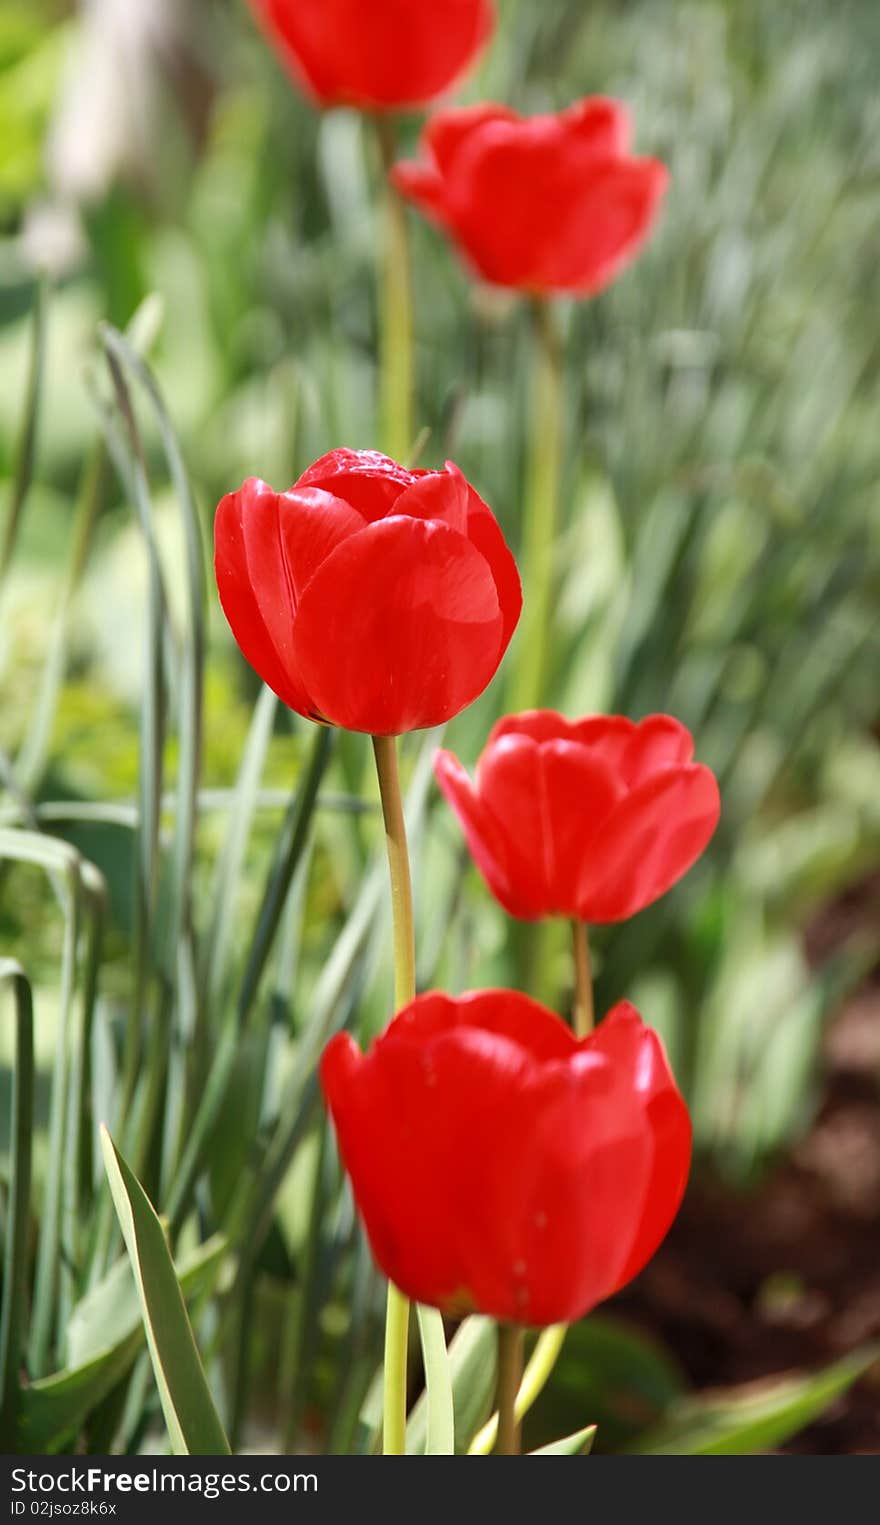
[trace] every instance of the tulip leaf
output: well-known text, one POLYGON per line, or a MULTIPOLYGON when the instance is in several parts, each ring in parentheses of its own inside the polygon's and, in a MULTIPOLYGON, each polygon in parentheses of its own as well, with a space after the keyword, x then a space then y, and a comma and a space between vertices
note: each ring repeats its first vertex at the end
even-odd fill
MULTIPOLYGON (((496 1337, 494 1320, 480 1315, 472 1315, 461 1324, 449 1344, 448 1359, 453 1393, 455 1449, 458 1453, 466 1452, 470 1439, 489 1413, 495 1386, 496 1354, 496 1337)), ((424 1454, 427 1445, 428 1407, 427 1395, 423 1393, 414 1405, 408 1421, 407 1434, 407 1454, 424 1454)))
POLYGON ((23 1392, 21 1419, 21 1450, 23 1454, 35 1455, 56 1454, 67 1451, 88 1416, 127 1374, 142 1346, 144 1330, 138 1327, 97 1356, 86 1362, 35 1382, 23 1392))
POLYGON ((590 1425, 566 1437, 529 1453, 534 1456, 567 1456, 586 1455, 590 1453, 597 1430, 597 1425, 590 1425))
POLYGON ((9 1443, 18 1420, 21 1396, 19 1375, 27 1290, 28 1244, 31 1183, 34 1068, 32 990, 23 969, 12 960, 2 959, 0 963, 0 986, 9 985, 14 998, 16 1018, 16 1060, 11 1099, 9 1187, 6 1212, 2 1304, 0 1315, 0 1428, 5 1446, 9 1443))
MULTIPOLYGON (((56 1454, 66 1449, 90 1414, 126 1375, 143 1345, 144 1328, 127 1257, 123 1256, 75 1308, 67 1330, 68 1369, 30 1384, 22 1394, 20 1448, 25 1454, 56 1454)), ((183 1294, 188 1299, 196 1297, 212 1286, 228 1247, 224 1237, 216 1234, 180 1261, 175 1271, 183 1294)))
POLYGON ((453 1455, 455 1451, 454 1400, 450 1366, 442 1316, 437 1309, 418 1305, 417 1312, 425 1373, 427 1413, 425 1450, 427 1455, 453 1455))
POLYGON ((114 1145, 106 1128, 101 1128, 101 1142, 111 1191, 137 1285, 146 1336, 172 1449, 175 1454, 214 1455, 229 1454, 230 1449, 207 1383, 161 1223, 141 1187, 114 1145))
POLYGON ((682 1399, 673 1406, 665 1420, 628 1449, 639 1454, 666 1455, 747 1455, 773 1450, 816 1419, 880 1358, 880 1346, 876 1345, 852 1353, 817 1373, 790 1374, 770 1380, 682 1399))

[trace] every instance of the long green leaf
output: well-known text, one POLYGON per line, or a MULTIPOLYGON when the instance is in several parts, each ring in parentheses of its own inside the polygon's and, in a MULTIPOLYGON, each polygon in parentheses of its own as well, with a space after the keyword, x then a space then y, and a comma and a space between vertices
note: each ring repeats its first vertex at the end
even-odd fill
MULTIPOLYGON (((143 1346, 145 1333, 136 1290, 127 1256, 122 1257, 98 1286, 92 1289, 75 1309, 68 1328, 68 1369, 31 1384, 22 1395, 21 1450, 26 1454, 53 1454, 69 1447, 92 1412, 127 1374, 143 1346)), ((175 1271, 183 1295, 188 1302, 213 1287, 226 1252, 226 1240, 218 1234, 176 1264, 175 1271)))
POLYGON ((629 1450, 651 1455, 745 1455, 767 1451, 783 1443, 818 1417, 879 1359, 880 1345, 852 1353, 820 1372, 785 1376, 740 1388, 685 1399, 676 1404, 667 1419, 629 1450))
POLYGON ((15 1433, 20 1395, 19 1374, 23 1341, 27 1285, 34 1077, 32 989, 22 968, 12 960, 0 960, 0 986, 10 986, 14 998, 16 1015, 16 1062, 13 1080, 10 1143, 10 1182, 6 1229, 2 1306, 0 1314, 0 1435, 4 1449, 15 1433))
MULTIPOLYGON (((466 1452, 472 1436, 484 1421, 490 1409, 495 1388, 497 1347, 495 1321, 480 1315, 472 1315, 462 1323, 450 1342, 448 1356, 454 1403, 455 1449, 458 1453, 466 1452)), ((428 1437, 428 1394, 423 1393, 413 1407, 407 1423, 407 1454, 417 1455, 425 1453, 428 1437)))
POLYGON ((544 1446, 528 1454, 535 1456, 564 1456, 587 1455, 591 1451, 597 1429, 596 1425, 591 1425, 557 1441, 544 1446))
POLYGON ((0 540, 0 587, 4 583, 12 560, 33 475, 46 343, 46 323, 48 303, 48 283, 42 279, 38 284, 34 309, 29 369, 9 507, 0 540))
POLYGON ((162 1225, 137 1180, 116 1150, 108 1132, 102 1126, 101 1141, 111 1191, 137 1285, 151 1359, 173 1452, 177 1454, 212 1455, 229 1454, 229 1447, 203 1369, 162 1225))
POLYGON ((442 1316, 437 1309, 417 1305, 417 1314, 425 1373, 427 1414, 425 1452, 429 1455, 453 1455, 455 1451, 454 1399, 449 1356, 447 1349, 442 1316))

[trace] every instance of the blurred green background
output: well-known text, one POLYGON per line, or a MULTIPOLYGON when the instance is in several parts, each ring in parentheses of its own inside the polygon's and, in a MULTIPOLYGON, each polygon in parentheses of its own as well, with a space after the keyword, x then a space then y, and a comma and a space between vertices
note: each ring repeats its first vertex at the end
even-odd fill
MULTIPOLYGON (((126 1089, 148 1121, 135 1140, 143 1180, 163 1208, 220 1035, 234 1033, 233 1104, 208 1140, 208 1179, 188 1181, 179 1216, 193 1240, 251 1225, 246 1170, 260 1185, 260 1230, 222 1298, 201 1310, 228 1412, 275 1443, 348 1441, 375 1365, 381 1301, 318 1117, 309 1064, 325 1032, 345 1020, 368 1033, 387 1019, 390 983, 375 798, 362 738, 339 738, 323 778, 310 849, 284 863, 286 799, 314 745, 308 726, 273 710, 239 659, 208 580, 202 757, 194 760, 198 623, 176 460, 161 416, 124 355, 115 390, 98 325, 108 321, 146 355, 182 453, 206 556, 215 501, 249 474, 283 487, 328 447, 376 445, 378 164, 370 134, 355 113, 318 114, 294 92, 240 2, 2 0, 0 7, 0 828, 36 829, 70 844, 105 877, 108 901, 98 986, 88 1020, 83 1130, 126 1089), (265 948, 266 979, 248 986, 248 961, 275 871, 281 872, 281 933, 265 948), (196 775, 203 802, 191 860, 174 800, 196 775), (153 861, 137 821, 157 808, 153 861), (181 1069, 155 1062, 155 1047, 170 1042, 181 1069), (137 897, 143 862, 154 914, 137 897)), ((703 1166, 743 1191, 810 1128, 821 1094, 825 1022, 877 965, 878 759, 880 100, 880 9, 873 1, 749 0, 501 0, 499 34, 461 99, 499 98, 526 112, 558 108, 589 92, 621 95, 634 109, 637 148, 667 161, 673 180, 659 229, 638 263, 599 300, 567 308, 566 442, 553 677, 545 701, 569 712, 671 710, 689 725, 722 784, 723 823, 707 857, 659 906, 596 938, 599 1010, 626 994, 661 1031, 691 1103, 703 1166), (808 935, 849 894, 857 905, 832 938, 808 935)), ((518 544, 529 417, 529 324, 518 303, 473 285, 437 233, 413 217, 419 423, 425 465, 454 456, 518 544)), ((432 738, 408 743, 422 980, 456 989, 517 979, 522 948, 462 854, 456 825, 426 780, 432 738)), ((24 964, 37 991, 38 1114, 53 1124, 51 1068, 89 959, 40 869, 1 864, 0 945, 24 964)), ((89 1274, 74 1272, 44 1356, 72 1360, 63 1317, 112 1259, 109 1228, 91 1227, 102 1189, 87 1136, 80 1181, 70 1187, 86 1218, 89 1274)), ((103 1399, 97 1434, 131 1446, 150 1428, 152 1410, 142 1377, 140 1407, 128 1388, 103 1399)), ((504 702, 504 674, 443 738, 470 765, 504 702)), ((541 943, 539 990, 563 1011, 572 999, 567 946, 552 931, 541 943)), ((647 1409, 654 1418, 679 1390, 658 1363, 647 1409)), ((419 118, 401 123, 401 151, 414 149, 419 118)), ((38 1185, 53 1151, 37 1137, 38 1185)))

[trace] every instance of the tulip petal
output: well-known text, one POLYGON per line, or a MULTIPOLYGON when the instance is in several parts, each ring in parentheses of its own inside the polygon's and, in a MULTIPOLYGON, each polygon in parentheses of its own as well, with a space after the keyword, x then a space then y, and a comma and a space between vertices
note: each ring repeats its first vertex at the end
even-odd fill
POLYGON ((526 736, 508 735, 482 753, 476 769, 476 787, 481 803, 490 816, 504 844, 509 880, 515 900, 528 908, 525 915, 534 917, 552 914, 556 908, 552 882, 552 855, 548 839, 542 768, 539 745, 526 736))
POLYGON ((515 122, 522 120, 515 111, 502 104, 487 102, 435 113, 428 119, 423 136, 424 144, 440 173, 444 174, 453 169, 456 158, 461 148, 485 125, 492 122, 515 122))
POLYGON ((412 485, 403 492, 394 504, 394 514, 436 520, 465 536, 468 529, 469 485, 460 470, 451 462, 447 462, 445 470, 419 473, 412 485))
POLYGON ((343 499, 360 513, 367 522, 375 522, 390 513, 399 496, 415 482, 414 474, 389 457, 377 451, 356 451, 346 448, 338 448, 326 454, 310 466, 296 482, 293 491, 308 487, 322 489, 343 499))
POLYGON ((657 1034, 643 1024, 633 1005, 622 1001, 605 1017, 594 1033, 594 1043, 621 1073, 631 1076, 646 1112, 653 1144, 653 1156, 641 1213, 636 1216, 630 1246, 617 1277, 615 1290, 630 1281, 656 1252, 678 1212, 687 1182, 691 1162, 692 1130, 687 1108, 676 1087, 670 1083, 670 1072, 663 1045, 657 1034))
POLYGON ((694 745, 692 734, 677 720, 670 716, 659 714, 646 717, 635 728, 621 760, 621 770, 627 786, 633 789, 664 768, 688 764, 693 757, 694 745))
POLYGON ((503 644, 505 651, 519 620, 523 603, 522 586, 516 563, 497 520, 489 507, 474 489, 470 486, 467 532, 470 541, 489 563, 494 577, 503 619, 503 644))
POLYGON ((599 831, 623 792, 621 785, 603 758, 595 755, 578 743, 566 740, 549 740, 540 744, 545 853, 548 863, 548 875, 555 907, 561 914, 570 914, 577 903, 579 885, 584 865, 599 831))
POLYGON ((687 872, 711 840, 721 811, 717 784, 710 769, 695 763, 653 775, 616 805, 593 843, 581 880, 578 911, 583 920, 598 922, 616 921, 632 916, 666 892, 687 872))
POLYGON ((342 499, 324 490, 306 487, 292 489, 278 496, 279 534, 290 585, 297 605, 306 585, 322 563, 335 547, 350 536, 365 528, 365 518, 342 499))
POLYGON ((571 166, 571 181, 581 182, 581 195, 570 197, 564 237, 547 243, 535 268, 539 285, 557 291, 592 296, 604 289, 636 255, 653 227, 669 178, 667 168, 656 159, 610 159, 601 169, 596 166, 588 177, 580 167, 571 166))
POLYGON ((414 160, 403 160, 395 164, 389 172, 389 180, 400 195, 415 205, 430 219, 445 229, 451 227, 450 209, 447 203, 447 190, 444 180, 433 164, 414 160))
POLYGON ((576 141, 581 148, 588 147, 597 158, 617 157, 628 153, 632 135, 632 122, 630 112, 622 102, 609 97, 593 96, 578 102, 560 114, 559 121, 566 134, 576 141))
POLYGON ((339 726, 375 734, 393 734, 443 723, 471 702, 487 686, 501 659, 502 616, 489 564, 464 537, 442 524, 395 515, 374 524, 340 544, 319 568, 304 591, 296 619, 294 645, 297 662, 319 711, 339 726))
POLYGON ((495 897, 509 914, 527 919, 544 914, 531 898, 523 898, 520 885, 518 893, 514 891, 507 863, 508 848, 506 835, 481 800, 465 769, 452 753, 441 749, 434 758, 434 774, 441 791, 457 817, 475 864, 495 897))
POLYGON ((325 1052, 319 1073, 358 1206, 379 1265, 407 1296, 454 1314, 476 1308, 498 1319, 544 1324, 575 1320, 634 1273, 680 1198, 690 1149, 686 1115, 660 1045, 631 1008, 620 1007, 589 1037, 577 1043, 553 1014, 515 993, 495 989, 454 998, 437 993, 419 997, 362 1056, 348 1035, 336 1035, 325 1052))
POLYGON ((529 737, 537 742, 555 739, 565 739, 576 741, 580 739, 580 728, 585 722, 570 722, 556 710, 534 709, 501 717, 492 728, 487 743, 487 749, 504 735, 521 735, 529 737))
POLYGON ((473 991, 454 998, 440 991, 428 992, 418 997, 391 1022, 383 1038, 383 1044, 394 1041, 421 1042, 443 1033, 471 1029, 506 1038, 523 1049, 535 1060, 568 1059, 578 1049, 578 1042, 568 1025, 552 1011, 521 992, 498 988, 473 991))
POLYGON ((285 573, 278 528, 278 496, 264 483, 250 478, 239 491, 223 497, 215 515, 215 572, 221 604, 239 647, 249 664, 288 707, 305 716, 313 715, 312 703, 292 654, 293 595, 285 573))
POLYGON ((371 0, 368 26, 364 26, 364 0, 251 0, 251 5, 294 76, 324 106, 353 104, 364 110, 398 108, 422 104, 452 86, 488 38, 494 23, 494 10, 489 0, 435 0, 429 10, 408 0, 371 0))
POLYGON ((516 1231, 528 1289, 527 1322, 542 1324, 579 1319, 620 1284, 621 1272, 645 1198, 654 1159, 653 1145, 646 1119, 626 1075, 617 1074, 597 1050, 580 1054, 566 1085, 553 1087, 552 1100, 530 1137, 531 1152, 542 1163, 523 1198, 522 1215, 516 1231))

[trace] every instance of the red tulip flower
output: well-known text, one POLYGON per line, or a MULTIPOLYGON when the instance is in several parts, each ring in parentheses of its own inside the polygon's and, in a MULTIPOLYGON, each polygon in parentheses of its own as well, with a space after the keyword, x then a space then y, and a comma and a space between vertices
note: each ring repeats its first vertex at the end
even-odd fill
POLYGON ((394 110, 424 104, 448 89, 465 71, 489 37, 495 23, 491 0, 366 0, 250 0, 254 12, 294 78, 322 106, 350 105, 366 110, 394 110))
POLYGON ((320 1079, 358 1206, 378 1265, 405 1295, 456 1317, 474 1309, 504 1321, 541 1325, 575 1320, 635 1276, 660 1245, 681 1203, 690 1164, 691 1126, 660 1041, 628 1003, 620 1003, 591 1035, 579 1041, 556 1015, 522 994, 489 989, 454 999, 438 992, 422 996, 403 1009, 364 1055, 347 1033, 330 1040, 321 1064, 320 1079))
POLYGON ((424 161, 399 163, 391 173, 395 186, 446 232, 469 263, 486 281, 536 295, 559 293, 592 296, 608 285, 636 256, 652 229, 669 178, 665 166, 655 159, 630 154, 630 119, 622 103, 594 96, 557 115, 522 118, 507 107, 491 104, 436 113, 424 128, 424 161))
POLYGON ((289 491, 279 493, 255 478, 221 500, 215 518, 215 570, 221 603, 238 644, 250 664, 288 707, 309 718, 376 735, 392 735, 445 722, 475 699, 493 678, 520 615, 521 593, 517 568, 492 512, 451 462, 441 471, 410 471, 379 453, 336 449, 312 465, 289 491))
POLYGON ((659 898, 682 877, 706 848, 721 811, 717 784, 709 768, 692 761, 693 739, 684 726, 668 715, 653 715, 636 724, 621 716, 594 716, 571 723, 554 711, 529 711, 504 718, 495 725, 478 763, 474 783, 452 753, 440 750, 435 760, 435 777, 458 818, 477 866, 497 900, 511 915, 529 920, 555 915, 596 923, 623 921, 659 898))

